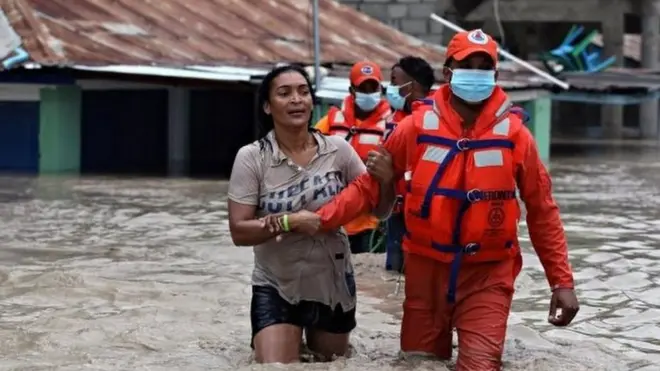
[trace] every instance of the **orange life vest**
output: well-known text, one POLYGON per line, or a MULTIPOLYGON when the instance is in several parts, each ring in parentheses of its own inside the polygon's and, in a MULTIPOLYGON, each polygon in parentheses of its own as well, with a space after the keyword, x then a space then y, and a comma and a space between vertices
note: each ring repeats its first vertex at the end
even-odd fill
POLYGON ((385 136, 387 118, 391 115, 391 110, 389 104, 384 100, 374 109, 366 120, 362 120, 359 126, 355 117, 353 97, 349 96, 344 102, 341 109, 333 107, 328 111, 329 134, 342 136, 349 142, 359 155, 362 160, 366 162, 368 152, 377 148, 382 142, 385 136))
MULTIPOLYGON (((395 110, 392 114, 388 119, 386 125, 386 138, 396 126, 397 124, 409 115, 409 114, 404 111, 400 110, 395 110)), ((426 105, 433 105, 433 100, 432 98, 435 91, 431 91, 428 97, 423 99, 419 99, 412 102, 411 106, 412 106, 411 112, 416 110, 419 107, 426 105)))
POLYGON ((400 110, 395 110, 386 121, 386 128, 385 139, 386 139, 399 122, 403 120, 403 119, 409 115, 405 112, 400 110))
POLYGON ((510 113, 510 102, 503 91, 497 88, 485 106, 470 137, 458 135, 448 126, 444 112, 451 109, 448 101, 449 89, 447 85, 436 94, 434 105, 424 107, 413 112, 413 119, 418 130, 417 145, 410 149, 408 154, 407 191, 404 204, 407 235, 404 241, 406 252, 421 255, 452 265, 449 283, 448 301, 455 301, 455 291, 460 263, 499 261, 517 255, 519 250, 517 237, 520 209, 516 195, 515 163, 513 138, 522 127, 522 122, 518 116, 510 113))
MULTIPOLYGON (((406 118, 409 114, 401 110, 396 110, 389 118, 386 123, 386 127, 385 140, 389 135, 399 122, 406 118)), ((402 212, 403 199, 406 189, 406 184, 405 179, 401 179, 396 185, 397 200, 392 210, 392 213, 397 214, 402 212)), ((414 101, 412 104, 412 111, 413 111, 425 105, 433 106, 433 100, 428 98, 414 101)))
MULTIPOLYGON (((338 135, 346 139, 356 151, 362 160, 366 161, 369 151, 377 148, 383 141, 385 134, 386 118, 391 115, 391 110, 389 104, 383 100, 379 104, 371 113, 367 119, 359 121, 355 118, 354 109, 354 101, 351 95, 344 100, 341 110, 335 107, 331 108, 327 115, 329 127, 328 135, 338 135)), ((377 228, 379 221, 376 217, 370 214, 366 214, 358 217, 345 225, 344 228, 349 236, 355 235, 364 231, 377 228)))

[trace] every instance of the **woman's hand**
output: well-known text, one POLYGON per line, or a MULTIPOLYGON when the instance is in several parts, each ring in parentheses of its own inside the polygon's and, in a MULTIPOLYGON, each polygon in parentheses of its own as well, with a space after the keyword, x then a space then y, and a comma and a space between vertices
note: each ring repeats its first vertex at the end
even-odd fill
POLYGON ((289 230, 310 235, 313 235, 317 233, 321 226, 320 216, 315 213, 306 210, 302 210, 293 214, 289 214, 288 218, 289 230))
POLYGON ((285 213, 278 213, 276 214, 270 214, 265 216, 260 219, 262 223, 263 227, 273 234, 280 234, 284 232, 284 226, 282 223, 282 218, 285 213))
POLYGON ((393 181, 394 175, 392 160, 391 155, 380 145, 377 150, 369 151, 366 163, 367 171, 382 184, 389 184, 393 181))
POLYGON ((316 214, 307 210, 303 210, 292 214, 280 213, 267 215, 261 218, 262 226, 274 235, 280 235, 289 232, 295 232, 304 233, 310 235, 317 233, 321 226, 320 217, 316 214), (285 218, 287 219, 285 224, 285 218))

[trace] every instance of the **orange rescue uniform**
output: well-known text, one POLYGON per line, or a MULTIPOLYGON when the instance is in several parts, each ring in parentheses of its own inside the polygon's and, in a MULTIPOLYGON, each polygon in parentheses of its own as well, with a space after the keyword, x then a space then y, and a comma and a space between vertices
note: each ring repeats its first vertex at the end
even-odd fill
MULTIPOLYGON (((433 97, 434 104, 418 110, 398 124, 383 146, 392 154, 395 175, 407 179, 404 213, 407 235, 403 243, 406 254, 404 313, 401 332, 401 349, 406 352, 424 352, 446 359, 451 357, 452 328, 457 328, 459 340, 458 370, 499 370, 514 287, 514 282, 522 267, 522 260, 518 238, 520 209, 516 196, 516 187, 526 207, 530 237, 543 265, 551 288, 573 288, 573 277, 568 258, 567 246, 558 208, 552 197, 550 177, 540 158, 533 136, 516 113, 510 112, 511 104, 506 94, 498 87, 485 104, 473 127, 464 130, 461 117, 451 107, 449 85, 443 85, 433 97)), ((364 174, 358 178, 328 204, 318 211, 324 229, 337 228, 353 215, 375 208, 379 200, 379 184, 370 175, 364 174)))
MULTIPOLYGON (((391 132, 395 129, 397 124, 403 120, 403 119, 409 115, 405 112, 400 110, 396 110, 389 119, 386 125, 386 131, 385 140, 389 136, 391 132)), ((403 196, 405 192, 406 187, 405 180, 401 179, 396 185, 396 193, 400 200, 403 196)), ((394 213, 399 213, 402 211, 401 208, 402 202, 398 201, 397 200, 392 211, 394 213)))
MULTIPOLYGON (((366 162, 369 151, 374 150, 381 145, 386 134, 386 125, 387 119, 392 113, 389 104, 384 100, 379 103, 366 120, 359 120, 355 117, 354 106, 354 101, 352 96, 348 96, 344 101, 341 109, 334 107, 330 109, 326 117, 322 118, 314 127, 324 134, 331 135, 339 135, 346 139, 356 151, 362 160, 366 162)), ((369 213, 369 210, 343 225, 348 235, 354 235, 364 231, 377 228, 379 222, 377 218, 369 213)))
MULTIPOLYGON (((386 131, 385 140, 394 129, 395 129, 397 124, 410 115, 402 110, 396 110, 391 116, 386 124, 386 131)), ((414 111, 421 107, 425 105, 432 105, 433 101, 431 97, 428 98, 417 100, 411 103, 411 111, 414 111)), ((405 194, 406 186, 405 179, 401 179, 396 185, 396 194, 401 197, 405 194)), ((402 202, 397 202, 394 206, 392 213, 400 213, 402 202)))

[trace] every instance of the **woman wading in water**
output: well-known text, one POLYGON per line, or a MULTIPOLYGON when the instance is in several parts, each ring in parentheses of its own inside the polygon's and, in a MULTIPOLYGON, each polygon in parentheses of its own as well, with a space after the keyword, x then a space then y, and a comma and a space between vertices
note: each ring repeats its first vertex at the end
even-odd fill
MULTIPOLYGON (((345 356, 349 347, 349 334, 355 327, 356 287, 348 240, 342 229, 310 236, 305 233, 297 233, 299 226, 297 216, 284 214, 302 210, 315 211, 327 202, 356 177, 366 171, 365 166, 351 146, 340 137, 325 136, 309 128, 315 96, 308 76, 300 67, 284 66, 272 70, 264 79, 259 91, 259 119, 263 135, 261 139, 240 149, 235 160, 230 180, 228 205, 231 235, 235 244, 241 246, 254 246, 255 263, 252 280, 251 318, 252 341, 257 363, 291 363, 299 361, 303 332, 310 350, 328 360, 335 356, 345 356), (278 228, 268 228, 269 223, 278 223, 278 228)), ((386 217, 392 205, 379 205, 376 215, 386 217)))

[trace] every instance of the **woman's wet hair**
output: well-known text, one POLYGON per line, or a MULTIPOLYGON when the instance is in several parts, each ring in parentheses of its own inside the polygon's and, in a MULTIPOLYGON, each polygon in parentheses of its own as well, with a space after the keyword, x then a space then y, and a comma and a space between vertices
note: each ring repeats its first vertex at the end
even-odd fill
MULTIPOLYGON (((310 77, 304 69, 298 65, 291 64, 276 67, 269 72, 263 79, 258 91, 257 117, 259 125, 259 134, 260 138, 259 143, 262 150, 267 146, 272 146, 266 137, 266 136, 274 127, 274 123, 272 115, 265 112, 263 108, 266 102, 269 102, 273 82, 276 78, 285 73, 294 72, 298 73, 303 76, 307 84, 314 104, 316 104, 317 100, 310 77)), ((312 127, 312 119, 313 115, 310 115, 309 128, 310 131, 315 131, 312 127)))

